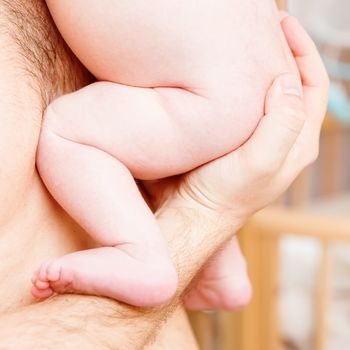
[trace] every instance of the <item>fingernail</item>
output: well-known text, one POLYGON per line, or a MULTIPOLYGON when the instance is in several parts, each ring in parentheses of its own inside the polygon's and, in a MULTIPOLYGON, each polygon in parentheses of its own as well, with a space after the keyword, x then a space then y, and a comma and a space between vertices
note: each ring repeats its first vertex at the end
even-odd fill
POLYGON ((283 94, 290 95, 299 96, 297 97, 302 97, 302 87, 300 79, 297 75, 289 74, 284 74, 280 79, 280 84, 283 94))

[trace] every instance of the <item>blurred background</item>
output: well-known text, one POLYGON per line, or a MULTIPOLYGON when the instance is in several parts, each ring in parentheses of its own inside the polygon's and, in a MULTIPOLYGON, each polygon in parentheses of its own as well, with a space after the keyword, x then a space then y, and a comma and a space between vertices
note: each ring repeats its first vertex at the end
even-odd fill
POLYGON ((350 0, 291 0, 277 2, 280 8, 286 9, 300 20, 317 43, 331 79, 331 87, 328 112, 322 132, 319 158, 316 163, 304 171, 285 195, 277 203, 254 216, 240 234, 240 240, 249 265, 249 273, 253 284, 254 294, 251 304, 240 313, 206 312, 189 313, 201 350, 350 350, 350 0))

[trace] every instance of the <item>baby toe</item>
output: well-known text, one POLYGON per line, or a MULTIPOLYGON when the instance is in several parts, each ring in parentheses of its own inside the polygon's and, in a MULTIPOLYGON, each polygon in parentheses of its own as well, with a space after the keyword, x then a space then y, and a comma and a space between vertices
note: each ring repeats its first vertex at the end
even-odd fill
POLYGON ((36 298, 41 299, 45 299, 49 297, 53 294, 53 290, 51 288, 43 289, 44 290, 39 289, 34 286, 33 286, 31 290, 32 295, 36 298))
POLYGON ((56 261, 54 261, 47 265, 47 279, 50 281, 55 282, 59 280, 60 279, 61 271, 61 265, 56 261))
POLYGON ((37 279, 38 279, 40 268, 36 270, 33 274, 31 280, 31 281, 34 285, 37 279))
POLYGON ((42 290, 46 289, 50 287, 49 282, 38 280, 37 279, 34 283, 35 287, 40 290, 42 290))
POLYGON ((49 281, 48 276, 48 269, 51 264, 52 264, 52 260, 50 260, 42 264, 39 270, 38 277, 41 281, 49 281))

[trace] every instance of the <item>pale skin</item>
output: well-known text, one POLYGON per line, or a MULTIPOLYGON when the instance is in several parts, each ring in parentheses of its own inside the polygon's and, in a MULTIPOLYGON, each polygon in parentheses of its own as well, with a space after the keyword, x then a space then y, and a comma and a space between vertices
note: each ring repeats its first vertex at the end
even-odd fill
MULTIPOLYGON (((2 266, 0 276, 6 288, 1 289, 1 299, 0 332, 1 346, 7 349, 91 349, 142 348, 153 338, 161 322, 168 321, 163 334, 151 348, 183 349, 185 343, 188 349, 197 349, 185 320, 181 314, 170 320, 170 316, 180 301, 178 296, 168 306, 151 310, 136 310, 125 305, 99 298, 76 296, 57 296, 45 302, 37 304, 30 298, 26 288, 29 275, 34 266, 42 259, 88 247, 84 241, 84 233, 76 226, 47 194, 39 179, 34 167, 34 158, 43 106, 41 98, 32 87, 43 83, 21 69, 25 63, 13 39, 1 33, 0 69, 2 76, 0 87, 2 98, 0 104, 2 119, 0 134, 2 168, 0 185, 3 198, 0 204, 0 235, 5 244, 1 245, 2 266)), ((302 72, 304 83, 304 101, 288 95, 278 97, 268 123, 263 122, 251 139, 249 145, 194 173, 184 182, 158 184, 149 189, 159 206, 159 222, 177 266, 180 284, 179 295, 219 244, 223 244, 242 223, 248 215, 266 205, 283 191, 302 168, 313 160, 317 153, 319 131, 326 102, 328 81, 320 60, 311 41, 303 40, 300 46, 295 39, 294 47, 302 72), (281 150, 279 154, 271 152, 270 137, 276 130, 282 133, 273 146, 281 150), (265 157, 266 165, 248 161, 257 152, 265 157), (256 193, 253 201, 243 197, 248 188, 256 193), (233 170, 242 176, 243 181, 237 181, 231 175, 233 170), (163 203, 161 193, 168 192, 168 203, 163 203), (230 215, 217 215, 227 211, 230 215)), ((66 66, 57 65, 56 69, 66 69, 65 74, 61 71, 58 80, 60 88, 56 93, 67 92, 59 80, 66 75, 74 76, 82 83, 79 68, 69 71, 66 66)), ((30 8, 35 8, 39 2, 28 1, 19 6, 32 21, 44 18, 47 14, 32 18, 30 8)), ((299 31, 294 38, 301 38, 299 31)))
MULTIPOLYGON (((109 82, 98 82, 53 102, 46 111, 38 151, 37 165, 41 176, 49 191, 62 206, 102 247, 78 252, 44 263, 35 274, 33 280, 33 294, 40 298, 50 297, 54 292, 90 294, 106 296, 137 306, 149 307, 162 304, 171 298, 177 289, 177 276, 162 235, 154 216, 140 194, 134 179, 154 180, 186 172, 225 154, 236 148, 250 136, 263 114, 264 93, 275 76, 294 69, 293 60, 280 26, 277 9, 272 0, 266 0, 241 4, 239 15, 236 10, 238 1, 226 0, 204 0, 198 8, 197 1, 179 1, 171 4, 156 0, 153 4, 124 1, 76 1, 72 3, 68 1, 47 1, 54 19, 69 46, 95 76, 109 82), (244 14, 244 20, 254 25, 249 31, 239 18, 244 14), (262 13, 257 17, 252 8, 262 13), (231 40, 235 36, 240 40, 231 40)), ((234 276, 228 273, 235 262, 233 254, 235 243, 230 241, 213 262, 210 271, 211 279, 217 280, 207 298, 207 308, 226 308, 235 284, 234 276)))

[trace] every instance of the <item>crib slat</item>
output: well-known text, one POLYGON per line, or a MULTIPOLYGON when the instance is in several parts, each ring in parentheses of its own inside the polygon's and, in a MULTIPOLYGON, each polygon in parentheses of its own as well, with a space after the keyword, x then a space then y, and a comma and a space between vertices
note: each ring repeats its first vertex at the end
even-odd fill
POLYGON ((213 326, 213 319, 211 314, 203 312, 189 312, 188 315, 190 320, 193 327, 193 330, 197 339, 200 350, 213 350, 214 346, 214 342, 215 336, 213 326))
POLYGON ((326 134, 324 131, 324 135, 322 139, 323 143, 323 158, 321 163, 322 167, 322 172, 323 176, 321 178, 322 181, 321 186, 322 195, 325 197, 330 197, 335 195, 337 191, 337 185, 339 174, 339 165, 340 163, 339 158, 341 154, 340 149, 341 149, 340 140, 340 132, 332 130, 326 134))
POLYGON ((316 319, 315 320, 316 327, 315 334, 315 350, 327 350, 328 326, 328 317, 330 294, 330 280, 331 270, 330 243, 326 240, 321 240, 322 248, 319 274, 318 279, 317 294, 315 312, 316 319))
POLYGON ((279 9, 286 9, 286 2, 288 1, 284 0, 276 0, 277 4, 279 9))
POLYGON ((279 237, 275 236, 272 236, 267 232, 262 231, 262 244, 261 242, 262 259, 260 263, 262 268, 261 282, 261 299, 260 322, 262 329, 262 349, 277 350, 281 349, 279 331, 280 333, 278 310, 278 280, 280 263, 279 262, 279 237))

